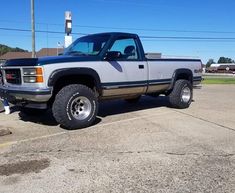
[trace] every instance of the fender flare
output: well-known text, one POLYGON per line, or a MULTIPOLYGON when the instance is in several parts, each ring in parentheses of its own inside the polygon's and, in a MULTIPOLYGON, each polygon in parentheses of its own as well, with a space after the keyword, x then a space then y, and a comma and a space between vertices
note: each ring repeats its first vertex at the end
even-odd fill
POLYGON ((64 76, 73 75, 87 75, 92 77, 93 79, 94 77, 95 85, 97 89, 100 94, 102 93, 101 81, 99 76, 97 72, 94 69, 90 68, 62 68, 64 69, 60 69, 53 71, 49 77, 48 81, 48 85, 49 87, 53 87, 58 80, 64 76))
POLYGON ((193 74, 191 70, 190 69, 183 68, 175 70, 173 74, 172 79, 170 86, 168 90, 172 90, 174 87, 175 83, 177 79, 181 74, 185 74, 188 75, 189 79, 189 80, 192 84, 193 80, 193 74))

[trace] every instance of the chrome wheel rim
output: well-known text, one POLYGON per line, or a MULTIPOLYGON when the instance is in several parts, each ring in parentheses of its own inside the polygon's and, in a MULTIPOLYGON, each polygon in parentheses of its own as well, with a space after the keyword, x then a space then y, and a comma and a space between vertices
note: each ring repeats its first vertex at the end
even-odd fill
POLYGON ((184 87, 181 93, 181 99, 184 103, 188 103, 190 101, 191 97, 191 91, 189 87, 185 87, 185 89, 184 87))
POLYGON ((72 101, 71 106, 71 113, 74 118, 78 120, 83 120, 87 118, 90 114, 92 109, 92 107, 91 103, 89 99, 83 96, 80 96, 76 98, 72 101))

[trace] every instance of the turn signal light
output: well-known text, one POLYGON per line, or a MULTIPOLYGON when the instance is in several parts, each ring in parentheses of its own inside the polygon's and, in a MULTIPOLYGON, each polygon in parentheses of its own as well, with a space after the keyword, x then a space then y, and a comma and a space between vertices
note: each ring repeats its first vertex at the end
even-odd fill
POLYGON ((43 75, 43 73, 42 68, 36 68, 36 75, 43 75))
POLYGON ((38 67, 34 68, 24 68, 23 71, 23 77, 24 83, 43 83, 44 79, 43 78, 43 71, 42 67, 38 67))
POLYGON ((43 76, 37 76, 36 79, 37 77, 36 82, 39 83, 43 83, 43 76))

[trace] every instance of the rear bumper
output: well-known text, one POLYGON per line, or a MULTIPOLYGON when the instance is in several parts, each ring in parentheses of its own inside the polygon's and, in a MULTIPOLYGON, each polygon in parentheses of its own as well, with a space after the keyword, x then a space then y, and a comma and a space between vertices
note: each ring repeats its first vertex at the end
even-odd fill
MULTIPOLYGON (((30 104, 35 104, 35 108, 37 108, 38 105, 40 109, 41 107, 40 103, 41 104, 45 104, 48 102, 52 95, 52 89, 48 88, 49 89, 40 89, 18 88, 14 88, 2 86, 0 86, 0 97, 3 98, 7 99, 10 103, 23 105, 26 106, 30 104)), ((41 105, 44 106, 46 105, 41 105)))

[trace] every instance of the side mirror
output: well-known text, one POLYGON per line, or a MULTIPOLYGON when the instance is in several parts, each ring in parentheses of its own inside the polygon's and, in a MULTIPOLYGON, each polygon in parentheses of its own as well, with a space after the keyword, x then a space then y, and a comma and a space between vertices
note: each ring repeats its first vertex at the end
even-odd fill
POLYGON ((106 55, 104 59, 108 61, 111 61, 116 60, 121 57, 122 53, 121 55, 121 52, 117 51, 110 51, 106 53, 106 55))

